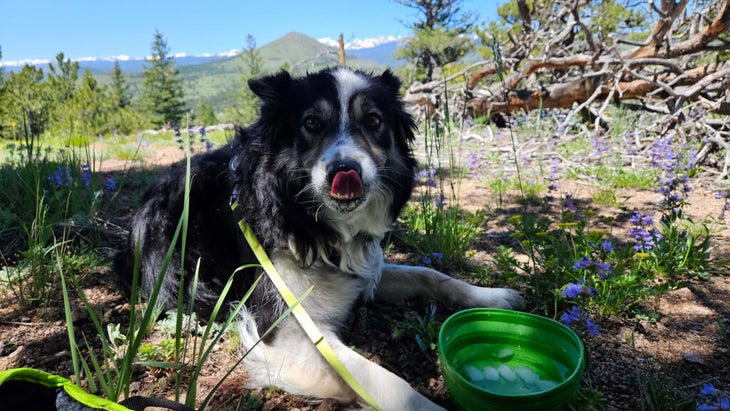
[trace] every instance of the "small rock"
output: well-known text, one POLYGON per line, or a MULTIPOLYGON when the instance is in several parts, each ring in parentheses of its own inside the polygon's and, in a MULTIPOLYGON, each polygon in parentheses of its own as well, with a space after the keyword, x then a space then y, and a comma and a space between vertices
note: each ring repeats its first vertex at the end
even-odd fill
POLYGON ((316 409, 316 411, 333 411, 337 410, 339 405, 337 401, 337 400, 331 398, 327 398, 323 400, 322 401, 316 409))
POLYGON ((19 346, 17 349, 6 357, 0 358, 0 370, 5 370, 13 368, 17 368, 21 366, 22 358, 25 351, 26 350, 24 346, 19 346))
POLYGON ((703 362, 702 356, 697 353, 693 352, 689 351, 691 352, 687 352, 683 355, 683 359, 688 362, 698 364, 704 363, 703 362))

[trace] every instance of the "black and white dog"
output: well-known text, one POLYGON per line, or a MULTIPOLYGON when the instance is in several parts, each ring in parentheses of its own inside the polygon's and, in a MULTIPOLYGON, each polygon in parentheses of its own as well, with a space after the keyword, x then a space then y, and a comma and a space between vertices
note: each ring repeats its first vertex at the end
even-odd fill
MULTIPOLYGON (((174 257, 163 282, 159 300, 170 307, 175 305, 180 276, 190 279, 200 258, 199 285, 195 292, 196 304, 201 310, 215 302, 222 286, 238 266, 257 262, 241 234, 237 220, 248 222, 287 284, 299 296, 313 284, 314 290, 302 303, 346 367, 380 407, 386 410, 424 410, 441 408, 414 390, 408 383, 344 345, 336 335, 358 298, 397 302, 416 297, 455 302, 465 306, 520 308, 523 300, 515 290, 479 288, 425 267, 399 266, 384 263, 380 243, 412 192, 416 163, 411 152, 414 124, 399 99, 399 80, 387 71, 378 76, 342 69, 329 69, 295 79, 285 72, 248 82, 250 89, 261 99, 260 116, 250 127, 238 129, 234 141, 221 148, 192 159, 189 217, 185 267, 181 267, 180 256, 174 257), (232 213, 231 201, 240 204, 232 213)), ((350 402, 360 400, 321 356, 293 317, 288 318, 247 356, 252 385, 280 387, 291 393, 350 402)), ((142 292, 148 292, 154 286, 183 209, 186 166, 177 164, 167 176, 150 188, 133 218, 127 250, 118 255, 116 264, 123 281, 131 282, 135 250, 139 250, 142 292)), ((242 343, 247 350, 287 307, 269 279, 264 279, 246 303, 246 312, 240 326, 242 343)), ((232 299, 241 298, 259 273, 252 269, 237 273, 232 299)), ((186 298, 193 294, 187 287, 186 298)))

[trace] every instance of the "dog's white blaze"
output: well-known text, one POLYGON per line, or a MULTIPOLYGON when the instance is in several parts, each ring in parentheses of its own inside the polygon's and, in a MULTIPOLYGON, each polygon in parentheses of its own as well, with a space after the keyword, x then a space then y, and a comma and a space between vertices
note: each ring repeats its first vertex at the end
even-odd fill
POLYGON ((339 133, 335 140, 319 158, 312 170, 312 180, 315 186, 322 187, 326 184, 327 172, 327 165, 337 160, 355 160, 361 165, 361 177, 364 184, 373 184, 377 179, 377 166, 369 154, 359 148, 347 131, 350 120, 349 104, 353 96, 359 91, 367 87, 368 81, 352 71, 344 69, 339 69, 333 72, 336 83, 340 108, 339 133))
POLYGON ((356 92, 367 87, 367 81, 357 74, 349 70, 340 68, 332 74, 336 80, 340 106, 340 129, 345 130, 349 120, 349 102, 356 92))

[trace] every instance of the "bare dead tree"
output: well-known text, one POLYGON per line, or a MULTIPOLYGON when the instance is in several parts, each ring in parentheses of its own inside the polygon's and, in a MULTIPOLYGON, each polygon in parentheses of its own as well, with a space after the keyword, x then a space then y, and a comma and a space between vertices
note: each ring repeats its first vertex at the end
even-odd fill
MULTIPOLYGON (((621 102, 631 108, 664 114, 663 120, 653 125, 655 132, 672 137, 686 138, 690 135, 703 138, 705 145, 700 152, 700 159, 714 148, 730 148, 730 127, 727 121, 707 121, 714 115, 730 115, 730 59, 722 59, 719 52, 730 50, 730 0, 707 2, 692 2, 701 8, 687 11, 688 0, 650 0, 648 12, 656 21, 642 42, 616 35, 605 37, 591 29, 584 10, 592 2, 583 0, 558 0, 552 3, 551 12, 529 8, 524 0, 518 0, 518 17, 522 22, 519 36, 509 31, 509 43, 500 45, 499 57, 459 74, 469 79, 462 83, 461 103, 466 105, 467 112, 474 116, 488 116, 525 110, 560 108, 569 110, 564 123, 571 121, 577 116, 592 119, 598 132, 608 106, 621 102)), ((434 100, 433 94, 438 94, 450 79, 411 86, 405 99, 416 104, 434 100)), ((730 151, 726 151, 722 177, 726 177, 730 166, 730 151)))

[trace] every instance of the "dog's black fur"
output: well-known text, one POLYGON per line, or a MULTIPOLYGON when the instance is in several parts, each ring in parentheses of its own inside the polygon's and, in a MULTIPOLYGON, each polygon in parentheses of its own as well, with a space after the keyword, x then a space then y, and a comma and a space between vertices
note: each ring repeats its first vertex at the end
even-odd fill
MULTIPOLYGON (((189 216, 184 268, 180 266, 179 245, 165 276, 158 302, 174 308, 181 274, 189 285, 197 263, 200 259, 200 284, 195 292, 196 306, 203 311, 216 301, 222 287, 237 267, 257 262, 241 234, 237 223, 241 218, 249 224, 287 283, 299 294, 314 283, 314 291, 303 303, 330 341, 343 362, 384 409, 419 409, 438 408, 393 374, 359 356, 337 340, 336 332, 358 298, 398 301, 411 297, 444 298, 470 306, 518 307, 522 300, 514 291, 474 287, 427 268, 385 265, 378 245, 408 199, 413 188, 416 163, 409 147, 414 138, 414 124, 399 99, 400 81, 387 71, 377 77, 343 69, 330 69, 295 79, 285 72, 249 82, 250 89, 261 99, 260 117, 250 127, 237 129, 235 139, 217 150, 194 157, 191 163, 189 216), (239 204, 232 212, 231 203, 239 204)), ((129 286, 138 250, 143 294, 149 293, 157 279, 183 210, 186 166, 180 163, 148 191, 133 218, 128 247, 115 260, 122 281, 129 286)), ((253 356, 254 384, 276 384, 292 392, 351 401, 358 398, 321 359, 293 319, 287 319, 253 356)), ((268 279, 264 279, 247 302, 241 330, 246 348, 282 314, 286 306, 268 279)), ((229 300, 241 299, 258 274, 256 268, 237 273, 229 300)), ((190 299, 193 291, 186 285, 184 299, 190 299)))

